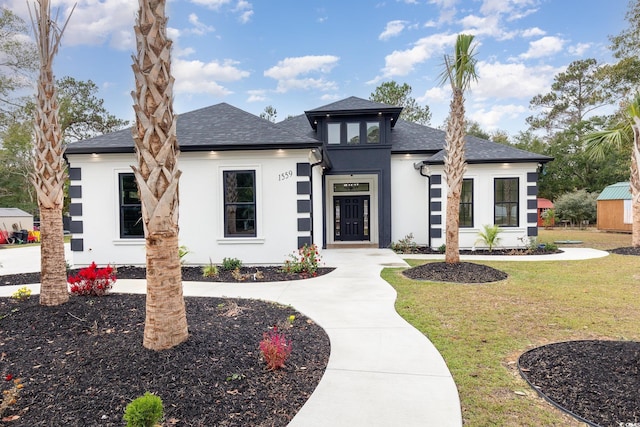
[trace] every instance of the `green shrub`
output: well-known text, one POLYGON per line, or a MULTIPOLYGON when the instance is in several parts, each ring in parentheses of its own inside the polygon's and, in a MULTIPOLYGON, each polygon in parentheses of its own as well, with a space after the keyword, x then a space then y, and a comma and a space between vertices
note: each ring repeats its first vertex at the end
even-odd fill
POLYGON ((402 239, 397 242, 392 242, 390 247, 394 252, 403 254, 410 253, 415 253, 417 248, 417 244, 415 243, 413 234, 411 232, 402 239))
POLYGON ((184 264, 186 261, 185 257, 190 253, 190 250, 185 246, 183 245, 178 248, 179 250, 179 254, 180 264, 184 264))
POLYGON ((203 276, 204 277, 214 277, 218 276, 218 270, 217 266, 212 263, 210 258, 210 263, 202 268, 203 276))
POLYGON ((128 404, 125 410, 124 418, 127 427, 152 427, 157 425, 161 420, 163 416, 163 406, 161 398, 146 391, 143 396, 137 398, 128 404))
POLYGON ((230 271, 238 269, 243 266, 242 265, 242 261, 236 258, 227 258, 225 257, 222 262, 222 266, 221 266, 223 270, 230 271))
POLYGON ((443 244, 441 245, 437 248, 438 252, 443 253, 447 252, 446 251, 446 244, 443 244))
POLYGON ((285 260, 282 270, 287 273, 296 273, 304 275, 310 275, 314 277, 317 276, 317 271, 321 262, 321 258, 317 246, 314 244, 310 246, 306 244, 301 248, 299 249, 297 255, 295 252, 289 255, 289 259, 285 260))
POLYGON ((485 224, 482 231, 478 233, 478 238, 476 241, 476 243, 480 242, 487 246, 490 252, 492 251, 495 246, 502 240, 498 237, 500 232, 500 227, 497 225, 487 225, 485 224))

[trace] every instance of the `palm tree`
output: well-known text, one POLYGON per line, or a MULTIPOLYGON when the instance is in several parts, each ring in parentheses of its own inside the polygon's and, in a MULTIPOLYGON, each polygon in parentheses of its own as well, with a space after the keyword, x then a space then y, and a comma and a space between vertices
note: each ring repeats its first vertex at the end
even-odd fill
POLYGON ((177 166, 179 150, 176 134, 176 118, 173 112, 173 87, 174 79, 171 73, 171 51, 172 43, 167 37, 165 0, 139 0, 139 9, 135 27, 137 54, 133 64, 136 88, 133 94, 136 119, 133 134, 137 162, 137 167, 132 166, 140 194, 146 246, 147 289, 145 325, 143 343, 144 347, 155 350, 168 349, 188 339, 188 329, 182 285, 178 237, 178 183, 181 172, 177 166))
POLYGON ((465 121, 464 92, 470 85, 472 81, 477 81, 476 64, 473 42, 474 35, 459 34, 456 41, 454 56, 444 55, 444 70, 441 76, 443 84, 449 81, 452 91, 452 97, 445 138, 445 147, 444 170, 448 189, 447 194, 446 219, 446 240, 445 263, 456 263, 460 262, 459 247, 459 212, 463 178, 466 168, 466 163, 464 158, 465 144, 465 121))
POLYGON ((640 94, 637 94, 631 103, 626 107, 626 119, 611 129, 592 133, 585 137, 585 141, 587 145, 586 151, 595 159, 603 159, 607 151, 608 147, 613 146, 617 148, 631 146, 630 187, 632 198, 632 246, 636 247, 640 247, 640 94))
POLYGON ((54 58, 58 50, 61 38, 69 19, 65 23, 62 29, 57 28, 56 20, 52 19, 49 0, 38 0, 31 15, 31 19, 37 41, 40 60, 39 78, 37 84, 37 99, 34 116, 35 146, 33 154, 34 171, 29 175, 37 193, 41 224, 41 281, 40 304, 50 306, 59 305, 67 302, 69 298, 67 284, 62 215, 66 169, 63 155, 65 147, 62 142, 62 132, 58 120, 59 107, 56 97, 52 67, 54 58))

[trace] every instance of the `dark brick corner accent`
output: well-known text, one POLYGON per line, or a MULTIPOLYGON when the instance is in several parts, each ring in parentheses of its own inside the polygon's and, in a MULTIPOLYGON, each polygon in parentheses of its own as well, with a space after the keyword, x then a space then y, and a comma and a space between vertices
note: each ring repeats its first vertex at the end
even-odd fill
POLYGON ((297 222, 298 226, 297 230, 300 232, 305 231, 311 231, 311 219, 309 218, 298 218, 297 222))
POLYGON ((69 197, 72 198, 81 198, 82 196, 82 186, 78 185, 70 185, 69 188, 69 197))
POLYGON ((430 231, 430 237, 433 238, 441 238, 442 236, 442 229, 438 228, 431 228, 430 231))
POLYGON ((296 167, 297 176, 310 176, 311 174, 311 167, 309 163, 298 163, 297 162, 296 167))
POLYGON ((83 239, 74 239, 72 238, 70 242, 70 247, 72 251, 77 252, 81 252, 84 250, 83 247, 83 239))
POLYGON ((311 204, 310 200, 298 200, 297 203, 297 212, 300 213, 310 213, 311 211, 311 204))
POLYGON ((538 236, 538 227, 528 227, 527 229, 527 233, 528 237, 534 237, 538 236))
POLYGON ((300 195, 309 195, 311 192, 310 182, 308 181, 299 181, 301 182, 297 182, 297 194, 300 195))
POLYGON ((73 234, 82 234, 83 232, 83 221, 71 221, 70 224, 70 229, 69 231, 73 234))
POLYGON ((77 181, 81 180, 81 168, 69 168, 68 171, 69 179, 72 181, 77 181))
POLYGON ((537 186, 533 185, 535 186, 528 186, 527 189, 527 195, 530 196, 537 196, 538 192, 538 190, 537 186))
POLYGON ((536 172, 529 172, 531 173, 527 173, 527 181, 528 183, 537 182, 538 180, 538 173, 536 172))
POLYGON ((536 209, 537 211, 537 200, 535 199, 529 199, 531 200, 527 200, 527 209, 536 209))
POLYGON ((441 182, 442 176, 438 174, 436 175, 431 175, 431 184, 434 185, 440 185, 442 181, 441 182))
POLYGON ((312 241, 311 236, 300 236, 302 237, 298 237, 298 248, 300 248, 304 247, 305 243, 307 245, 311 245, 312 243, 312 241))
POLYGON ((429 196, 430 194, 430 198, 441 198, 442 196, 442 189, 440 188, 431 188, 430 191, 429 196))

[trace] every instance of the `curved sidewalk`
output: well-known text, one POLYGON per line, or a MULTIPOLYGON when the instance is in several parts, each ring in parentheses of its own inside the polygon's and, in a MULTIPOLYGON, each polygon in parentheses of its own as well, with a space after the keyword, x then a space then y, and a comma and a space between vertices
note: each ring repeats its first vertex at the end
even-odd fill
MULTIPOLYGON (((441 355, 427 338, 398 315, 395 310, 396 291, 379 276, 382 268, 407 265, 398 255, 387 249, 332 249, 322 251, 323 264, 337 268, 334 272, 317 278, 300 281, 231 284, 221 283, 183 282, 185 296, 206 296, 262 299, 290 305, 311 318, 324 328, 330 338, 331 352, 327 368, 317 388, 289 425, 293 427, 338 426, 350 427, 427 426, 462 426, 462 419, 459 397, 455 383, 441 355)), ((145 293, 145 280, 121 280, 114 287, 114 292, 145 293)), ((0 295, 9 296, 19 286, 1 286, 0 295)), ((39 291, 39 285, 33 285, 33 292, 39 291)), ((0 268, 0 275, 9 273, 0 268)))

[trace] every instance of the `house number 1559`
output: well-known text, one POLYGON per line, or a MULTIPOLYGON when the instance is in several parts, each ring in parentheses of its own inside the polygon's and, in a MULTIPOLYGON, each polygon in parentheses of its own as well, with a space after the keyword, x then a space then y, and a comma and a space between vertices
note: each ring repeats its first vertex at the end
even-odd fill
POLYGON ((292 177, 293 175, 293 171, 291 170, 289 170, 281 173, 279 173, 278 178, 279 181, 283 181, 288 179, 292 177))

